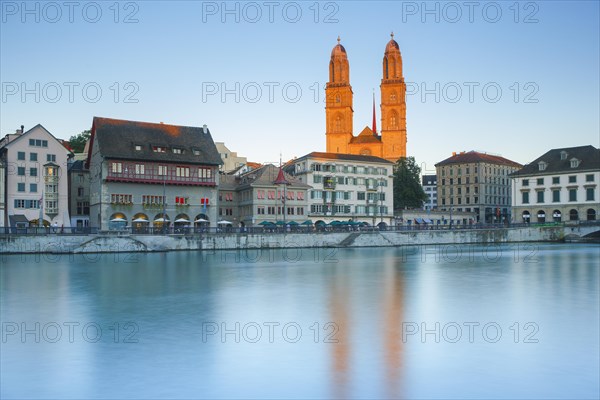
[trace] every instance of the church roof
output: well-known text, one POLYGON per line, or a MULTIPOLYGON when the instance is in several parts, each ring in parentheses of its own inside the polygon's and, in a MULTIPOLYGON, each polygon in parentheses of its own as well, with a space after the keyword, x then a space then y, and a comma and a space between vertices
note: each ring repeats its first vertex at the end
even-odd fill
POLYGON ((374 135, 372 130, 367 125, 363 130, 357 137, 353 137, 350 139, 350 143, 356 144, 365 143, 381 143, 381 139, 380 136, 374 135))
POLYGON ((392 32, 390 41, 388 42, 386 46, 385 53, 394 52, 398 52, 400 51, 398 43, 394 40, 394 36, 393 32, 392 32))
POLYGON ((340 40, 341 40, 339 36, 338 35, 338 40, 337 38, 338 44, 332 49, 331 56, 333 58, 339 56, 343 57, 347 57, 347 53, 344 47, 344 46, 341 45, 340 40))

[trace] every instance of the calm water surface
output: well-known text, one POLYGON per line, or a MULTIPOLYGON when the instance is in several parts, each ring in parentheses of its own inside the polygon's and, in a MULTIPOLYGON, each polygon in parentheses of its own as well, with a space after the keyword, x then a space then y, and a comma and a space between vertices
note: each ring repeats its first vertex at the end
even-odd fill
POLYGON ((0 306, 2 327, 0 397, 7 398, 408 398, 599 398, 599 293, 600 245, 517 244, 500 246, 467 246, 360 249, 311 249, 241 253, 232 252, 113 255, 0 256, 0 306))

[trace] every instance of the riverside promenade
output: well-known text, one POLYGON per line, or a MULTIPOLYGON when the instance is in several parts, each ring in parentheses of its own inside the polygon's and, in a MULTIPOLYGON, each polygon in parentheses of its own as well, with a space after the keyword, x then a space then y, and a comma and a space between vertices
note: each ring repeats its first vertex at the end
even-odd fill
POLYGON ((220 250, 242 250, 286 248, 373 247, 467 244, 488 244, 530 242, 553 242, 585 240, 600 235, 600 220, 577 224, 563 223, 501 227, 477 227, 452 229, 334 230, 315 231, 311 230, 273 230, 226 229, 201 232, 187 232, 163 234, 137 234, 130 231, 118 232, 113 231, 88 234, 67 233, 49 230, 42 233, 32 234, 7 233, 0 235, 0 254, 29 254, 42 253, 65 254, 92 253, 144 252, 220 250))

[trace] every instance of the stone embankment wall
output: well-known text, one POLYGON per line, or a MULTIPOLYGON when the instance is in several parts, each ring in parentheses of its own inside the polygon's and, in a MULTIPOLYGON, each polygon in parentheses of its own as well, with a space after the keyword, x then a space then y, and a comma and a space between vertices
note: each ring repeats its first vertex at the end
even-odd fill
POLYGON ((76 236, 72 235, 8 236, 0 237, 0 254, 39 253, 74 253, 151 252, 187 250, 238 250, 262 248, 364 247, 380 247, 443 244, 478 244, 524 242, 548 242, 564 240, 566 231, 568 236, 583 236, 586 232, 578 232, 570 228, 560 227, 541 227, 473 230, 441 230, 370 232, 346 232, 266 234, 238 234, 198 236, 173 235, 165 236, 137 235, 88 235, 76 236))

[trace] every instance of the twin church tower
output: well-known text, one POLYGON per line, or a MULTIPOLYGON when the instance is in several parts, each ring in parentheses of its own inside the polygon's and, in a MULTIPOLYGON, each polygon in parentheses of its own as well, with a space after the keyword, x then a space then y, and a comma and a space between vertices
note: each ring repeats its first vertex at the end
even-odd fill
POLYGON ((395 162, 402 157, 406 157, 406 86, 402 73, 402 59, 398 43, 394 40, 392 32, 391 39, 386 46, 383 61, 383 78, 380 85, 381 93, 381 133, 377 132, 375 112, 375 104, 373 104, 373 121, 372 128, 365 127, 358 136, 353 136, 353 94, 350 82, 349 64, 347 54, 338 37, 338 43, 332 50, 329 68, 329 81, 326 86, 326 151, 332 153, 367 155, 377 156, 395 162))

